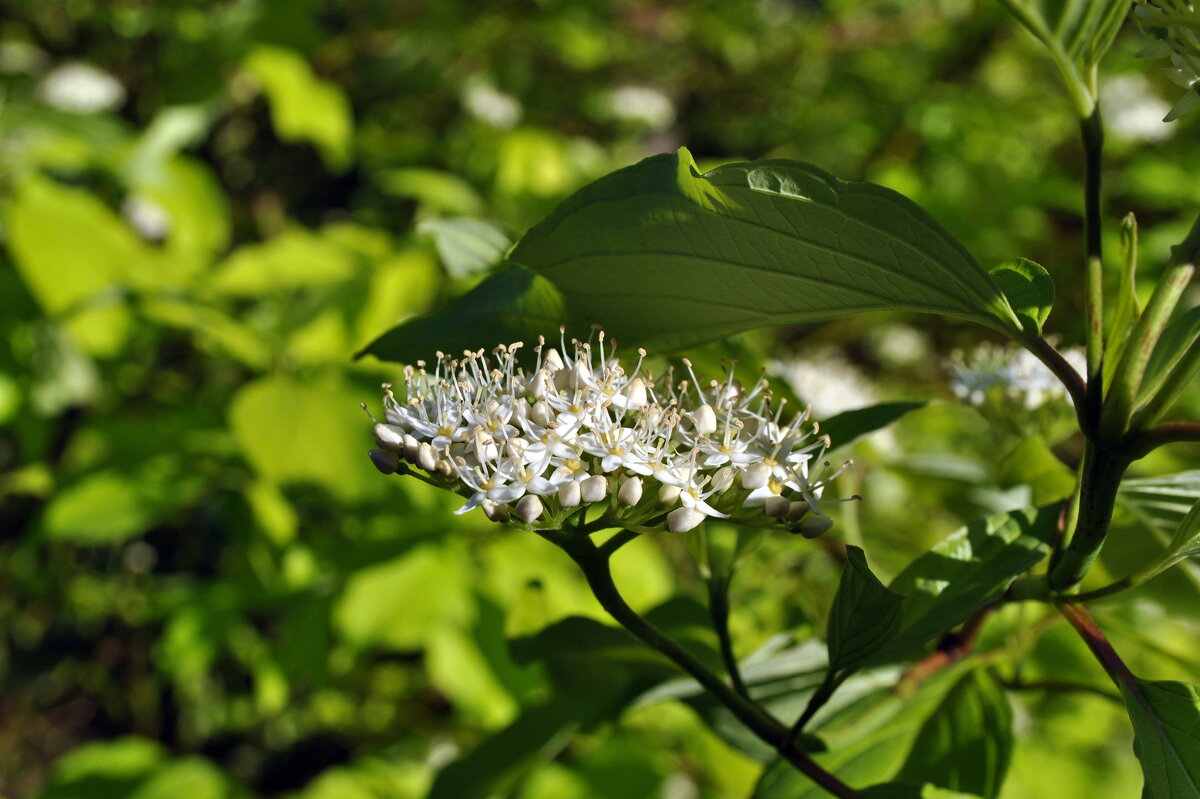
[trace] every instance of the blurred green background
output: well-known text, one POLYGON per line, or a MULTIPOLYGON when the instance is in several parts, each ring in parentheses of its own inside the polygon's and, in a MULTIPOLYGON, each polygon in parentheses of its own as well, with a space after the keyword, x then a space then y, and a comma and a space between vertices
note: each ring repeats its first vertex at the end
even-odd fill
MULTIPOLYGON (((441 768, 490 740, 472 764, 494 795, 518 799, 747 797, 763 766, 675 701, 550 722, 527 712, 565 689, 546 663, 517 658, 505 642, 573 614, 605 618, 564 556, 534 537, 450 514, 457 500, 371 469, 369 422, 359 409, 399 367, 352 356, 388 327, 466 290, 498 263, 510 242, 574 189, 621 165, 686 144, 703 165, 774 156, 810 161, 842 177, 889 184, 923 205, 988 265, 1019 255, 1039 260, 1054 275, 1060 298, 1049 326, 1068 344, 1080 341, 1081 158, 1073 112, 1051 63, 996 4, 971 0, 537 1, 308 0, 0 0, 0 795, 13 799, 273 797, 336 799, 425 797, 441 768), (489 738, 519 718, 515 739, 489 738)), ((776 365, 821 415, 886 399, 935 399, 889 432, 840 451, 859 461, 837 490, 866 497, 840 514, 836 537, 862 544, 885 577, 966 520, 1051 498, 1078 449, 1059 419, 1015 406, 976 410, 956 402, 944 358, 979 341, 980 331, 929 319, 877 316, 746 336, 695 355, 776 365)), ((1198 119, 1161 124, 1175 90, 1134 53, 1146 40, 1129 24, 1104 65, 1110 253, 1119 216, 1133 210, 1142 224, 1142 290, 1149 288, 1200 202, 1198 119)), ((1014 691, 1018 748, 1005 797, 1132 797, 1141 789, 1124 710, 1101 691, 1014 691)), ((734 586, 734 633, 742 655, 782 634, 801 639, 821 630, 839 568, 824 548, 789 538, 770 541, 734 586)), ((1191 565, 1096 610, 1142 676, 1196 680, 1197 576, 1191 565)), ((1064 626, 1017 608, 989 626, 988 645, 1012 656, 1006 675, 1063 676, 1105 689, 1104 678, 1064 626)), ((642 609, 703 590, 679 538, 631 544, 615 563, 633 604, 642 609)), ((1107 558, 1117 575, 1158 546, 1145 519, 1125 510, 1107 558)), ((1196 467, 1197 451, 1182 448, 1138 465, 1148 474, 1196 467)), ((1179 411, 1196 418, 1196 390, 1179 411)))

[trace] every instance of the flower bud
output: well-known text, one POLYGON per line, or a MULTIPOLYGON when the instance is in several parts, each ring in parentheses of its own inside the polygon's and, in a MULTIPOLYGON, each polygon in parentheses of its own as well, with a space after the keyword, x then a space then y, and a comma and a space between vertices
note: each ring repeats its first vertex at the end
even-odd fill
POLYGON ((582 480, 580 486, 582 502, 591 503, 604 499, 607 494, 608 488, 608 484, 606 478, 601 475, 595 475, 582 480))
POLYGON ((447 477, 454 476, 455 472, 453 463, 448 458, 440 458, 437 463, 437 471, 447 477))
POLYGON ((796 501, 790 503, 785 517, 787 521, 792 522, 798 521, 804 517, 810 509, 809 503, 802 501, 796 501))
POLYGON ((391 474, 395 472, 398 464, 397 456, 395 452, 377 449, 372 449, 368 453, 375 467, 383 474, 391 474))
POLYGON ((681 492, 681 487, 666 484, 662 484, 658 492, 658 501, 665 506, 673 505, 678 499, 681 492))
POLYGON ((538 496, 530 494, 525 494, 517 503, 515 507, 515 514, 523 521, 528 524, 533 522, 540 517, 543 511, 543 504, 538 496))
POLYGON ((557 350, 550 348, 547 352, 542 361, 543 368, 552 373, 556 372, 562 369, 564 365, 562 359, 557 350))
POLYGON ((770 496, 765 499, 763 506, 765 515, 775 518, 784 518, 787 514, 791 505, 788 500, 781 496, 770 496))
POLYGON ((570 480, 559 487, 557 494, 560 503, 563 508, 569 508, 578 506, 581 501, 581 492, 579 482, 574 480, 570 480))
POLYGON ((742 487, 752 491, 761 488, 765 486, 771 474, 771 468, 765 463, 759 461, 748 466, 742 476, 742 487))
POLYGON ((717 420, 716 415, 712 407, 706 403, 695 409, 692 416, 693 421, 697 433, 701 435, 710 435, 717 430, 717 420))
POLYGON ((635 476, 629 478, 623 482, 618 492, 618 499, 621 503, 631 506, 635 505, 641 500, 643 492, 643 484, 640 478, 635 476))
POLYGON ((734 479, 733 470, 728 467, 724 467, 717 472, 712 481, 711 486, 716 493, 722 493, 732 486, 734 479))
POLYGON ((632 410, 636 410, 645 406, 649 400, 645 383, 640 377, 636 377, 626 385, 623 393, 626 398, 626 407, 632 410))
POLYGON ((493 502, 490 500, 483 500, 481 506, 488 519, 494 522, 503 522, 507 520, 507 506, 493 502))
POLYGON ((403 457, 405 461, 414 464, 417 462, 418 454, 420 443, 416 438, 411 435, 406 433, 403 439, 403 457))
POLYGON ((680 507, 670 512, 667 516, 667 527, 670 532, 686 532, 693 529, 701 523, 705 519, 705 514, 693 508, 680 507))
POLYGON ((542 427, 548 427, 554 418, 550 407, 545 401, 539 399, 532 407, 529 416, 530 420, 542 427))
POLYGON ((806 538, 816 538, 823 534, 833 527, 833 521, 827 517, 817 516, 812 516, 802 520, 799 524, 797 529, 800 534, 806 538))
POLYGON ((419 444, 417 455, 416 462, 419 467, 427 472, 435 472, 437 465, 437 456, 435 451, 431 445, 427 442, 423 442, 419 444))
POLYGON ((404 445, 404 430, 396 426, 387 424, 377 423, 374 427, 374 432, 377 443, 383 448, 397 452, 402 452, 404 445))

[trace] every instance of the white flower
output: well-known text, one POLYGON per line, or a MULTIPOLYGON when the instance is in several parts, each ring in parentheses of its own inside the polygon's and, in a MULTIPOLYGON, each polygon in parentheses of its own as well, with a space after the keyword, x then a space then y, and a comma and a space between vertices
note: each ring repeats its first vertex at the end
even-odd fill
MULTIPOLYGON (((968 355, 958 352, 952 355, 948 363, 951 374, 951 388, 957 396, 972 405, 983 405, 990 390, 995 389, 1032 411, 1051 402, 1066 400, 1066 389, 1058 379, 1035 355, 1023 349, 984 344, 968 355)), ((1086 373, 1086 352, 1078 347, 1065 349, 1061 354, 1080 375, 1086 373)))
POLYGON ((806 428, 807 410, 784 423, 784 404, 773 405, 766 380, 757 380, 747 391, 730 371, 723 381, 701 382, 685 359, 688 378, 676 383, 671 369, 660 380, 643 371, 644 350, 628 372, 600 332, 595 343, 577 341, 554 350, 539 340, 534 366, 526 372, 518 362, 521 343, 451 357, 441 352, 431 373, 423 361, 404 369, 403 399, 385 385, 384 420, 373 428, 380 448, 370 455, 380 470, 412 474, 466 497, 458 514, 481 507, 490 518, 546 529, 566 524, 580 506, 601 504, 606 522, 638 531, 691 529, 707 518, 732 518, 736 523, 785 526, 799 532, 797 524, 809 509, 823 519, 818 502, 825 483, 809 471, 830 442, 806 428), (805 508, 805 512, 764 515, 763 508, 778 504, 805 508))
POLYGON ((113 76, 91 65, 76 62, 61 65, 46 75, 39 88, 40 96, 45 103, 60 110, 78 113, 92 113, 114 109, 124 101, 125 89, 113 76))
POLYGON ((785 380, 799 398, 811 406, 816 417, 823 419, 846 411, 873 405, 878 401, 876 389, 859 369, 833 350, 820 350, 804 360, 775 361, 769 365, 772 372, 785 380))
POLYGON ((1168 58, 1171 66, 1165 70, 1167 78, 1188 91, 1167 114, 1162 121, 1169 122, 1179 118, 1200 104, 1200 12, 1195 4, 1186 0, 1139 0, 1135 14, 1143 28, 1161 40, 1139 52, 1136 56, 1144 58, 1168 58))

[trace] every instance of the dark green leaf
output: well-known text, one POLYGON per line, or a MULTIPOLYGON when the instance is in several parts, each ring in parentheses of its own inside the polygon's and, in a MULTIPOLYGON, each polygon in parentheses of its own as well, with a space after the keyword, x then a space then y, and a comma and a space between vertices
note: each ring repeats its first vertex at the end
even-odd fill
POLYGON ((925 722, 899 775, 900 780, 918 784, 926 783, 979 795, 985 799, 997 799, 1013 754, 1012 711, 1003 689, 985 669, 977 668, 967 674, 949 691, 941 704, 925 722))
POLYGON ((1055 288, 1047 270, 1035 262, 1022 258, 1018 258, 1003 263, 989 271, 990 275, 1004 293, 1026 332, 1039 335, 1053 305, 1055 297, 1055 288))
POLYGON ((569 321, 566 306, 557 288, 546 279, 520 267, 509 267, 485 280, 469 292, 434 314, 410 320, 386 332, 359 353, 359 357, 369 354, 385 360, 408 363, 421 359, 431 359, 437 350, 454 353, 482 348, 492 349, 499 344, 521 341, 532 347, 539 334, 557 339, 559 327, 569 321))
POLYGON ((1200 687, 1173 681, 1148 681, 1137 679, 1134 684, 1121 687, 1135 731, 1134 751, 1141 762, 1145 778, 1145 799, 1194 799, 1200 796, 1200 687))
POLYGON ((558 695, 544 704, 524 709, 514 721, 489 737, 465 755, 446 766, 437 775, 426 799, 483 799, 492 795, 498 783, 528 767, 541 751, 551 748, 575 727, 597 715, 600 708, 609 697, 602 692, 567 698, 558 695))
POLYGON ((755 328, 840 317, 875 310, 922 311, 967 319, 1007 332, 1021 326, 998 287, 960 244, 915 204, 895 192, 872 184, 843 182, 808 164, 779 160, 731 164, 700 175, 688 151, 681 149, 615 172, 577 192, 519 240, 509 259, 543 275, 560 289, 574 313, 603 325, 619 339, 676 348, 755 328))
POLYGON ((863 436, 888 426, 910 412, 923 407, 929 403, 923 401, 915 402, 889 402, 843 412, 821 422, 820 433, 829 436, 833 448, 844 446, 863 436))
MULTIPOLYGON (((907 755, 922 725, 960 674, 960 669, 950 668, 925 681, 920 690, 907 699, 893 692, 896 677, 865 694, 819 725, 819 733, 828 745, 829 752, 814 756, 818 763, 850 785, 869 785, 891 780, 907 755)), ((827 793, 781 758, 775 758, 764 772, 751 799, 828 799, 827 793)))
POLYGON ((827 640, 829 655, 829 669, 831 673, 857 668, 874 652, 889 642, 898 630, 904 597, 888 589, 870 570, 862 549, 855 546, 847 546, 847 559, 829 617, 827 640))
POLYGON ((900 629, 892 643, 871 659, 877 662, 910 655, 926 642, 960 624, 976 611, 1000 596, 1012 579, 1026 571, 1046 556, 1058 516, 1058 507, 1050 506, 1038 510, 1028 509, 981 519, 957 531, 907 567, 890 585, 890 589, 906 596, 900 629))

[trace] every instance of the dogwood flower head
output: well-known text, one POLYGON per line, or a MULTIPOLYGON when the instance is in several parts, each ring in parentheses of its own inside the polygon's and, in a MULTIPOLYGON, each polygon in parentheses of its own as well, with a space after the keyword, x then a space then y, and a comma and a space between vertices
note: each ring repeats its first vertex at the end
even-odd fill
POLYGON ((757 526, 776 526, 807 534, 826 531, 831 524, 819 505, 822 490, 841 470, 822 477, 827 465, 819 461, 830 443, 809 420, 809 408, 785 420, 785 403, 774 403, 766 379, 744 387, 730 367, 723 380, 702 381, 686 359, 678 380, 674 368, 656 379, 644 365, 645 351, 627 370, 602 332, 594 340, 551 348, 541 338, 531 352, 532 369, 520 365, 523 343, 453 355, 439 353, 433 368, 421 361, 403 370, 403 387, 384 386, 384 421, 374 423, 378 448, 369 454, 381 472, 407 474, 462 495, 466 501, 456 513, 482 508, 489 517, 537 530, 582 524, 585 517, 640 532, 689 530, 711 517, 757 526))
POLYGON ((1162 121, 1168 122, 1179 118, 1200 104, 1200 10, 1195 3, 1184 0, 1139 0, 1135 13, 1144 30, 1160 39, 1136 54, 1143 58, 1168 58, 1171 66, 1164 70, 1168 78, 1187 91, 1162 121))
MULTIPOLYGON (((993 390, 1018 403, 1028 410, 1035 410, 1051 402, 1066 400, 1066 389, 1053 373, 1035 356, 1027 350, 983 344, 967 355, 956 351, 947 363, 951 376, 951 388, 959 398, 973 405, 982 405, 993 390)), ((1082 348, 1075 347, 1062 350, 1063 357, 1081 374, 1086 373, 1086 356, 1082 348)))

